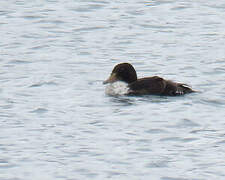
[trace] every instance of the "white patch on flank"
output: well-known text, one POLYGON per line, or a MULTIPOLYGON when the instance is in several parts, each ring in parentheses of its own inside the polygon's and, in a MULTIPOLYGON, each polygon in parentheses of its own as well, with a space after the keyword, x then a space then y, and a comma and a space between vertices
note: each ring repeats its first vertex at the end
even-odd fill
POLYGON ((185 93, 183 91, 179 90, 177 90, 176 93, 177 94, 183 95, 185 93))
POLYGON ((116 82, 108 84, 106 87, 105 92, 107 95, 115 95, 113 96, 118 95, 123 95, 127 94, 129 89, 127 85, 127 83, 120 81, 116 81, 116 82))

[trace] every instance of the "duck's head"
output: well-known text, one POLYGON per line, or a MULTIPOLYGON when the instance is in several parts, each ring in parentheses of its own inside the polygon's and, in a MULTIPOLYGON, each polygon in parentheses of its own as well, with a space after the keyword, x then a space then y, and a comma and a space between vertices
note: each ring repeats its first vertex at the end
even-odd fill
POLYGON ((107 80, 103 82, 103 84, 112 83, 118 81, 122 81, 128 83, 128 84, 133 82, 137 80, 137 76, 136 72, 134 68, 131 64, 127 63, 120 63, 122 64, 117 64, 114 68, 110 76, 107 80))

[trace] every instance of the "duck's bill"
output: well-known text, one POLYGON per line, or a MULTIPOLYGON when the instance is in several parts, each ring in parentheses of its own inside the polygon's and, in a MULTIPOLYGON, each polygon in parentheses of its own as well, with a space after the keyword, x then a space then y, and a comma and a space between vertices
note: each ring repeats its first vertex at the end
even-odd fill
POLYGON ((108 79, 104 81, 103 80, 103 84, 113 83, 113 82, 117 81, 116 74, 114 73, 112 73, 108 79))

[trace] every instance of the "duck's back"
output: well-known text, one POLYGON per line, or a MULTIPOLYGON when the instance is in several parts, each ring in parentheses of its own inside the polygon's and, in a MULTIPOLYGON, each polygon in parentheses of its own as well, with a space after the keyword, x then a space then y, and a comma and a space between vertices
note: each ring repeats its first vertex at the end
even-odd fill
POLYGON ((160 95, 164 90, 166 86, 164 79, 157 76, 152 76, 154 77, 141 78, 134 82, 129 84, 130 92, 130 94, 139 95, 151 94, 156 95, 160 95))
POLYGON ((180 83, 176 83, 172 81, 166 80, 162 78, 157 76, 152 76, 154 77, 141 78, 134 82, 129 84, 129 88, 130 88, 129 94, 136 95, 145 95, 150 94, 155 95, 159 95, 174 96, 181 95, 189 93, 194 92, 191 88, 184 84, 180 83))

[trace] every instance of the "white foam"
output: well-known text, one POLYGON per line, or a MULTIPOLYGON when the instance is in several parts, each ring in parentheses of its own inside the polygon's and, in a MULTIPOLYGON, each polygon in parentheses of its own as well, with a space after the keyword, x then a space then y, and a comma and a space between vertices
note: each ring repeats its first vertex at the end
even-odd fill
POLYGON ((114 95, 112 96, 119 95, 123 95, 127 94, 129 89, 127 85, 127 83, 120 81, 116 81, 116 82, 108 84, 106 87, 105 92, 107 95, 114 95))

